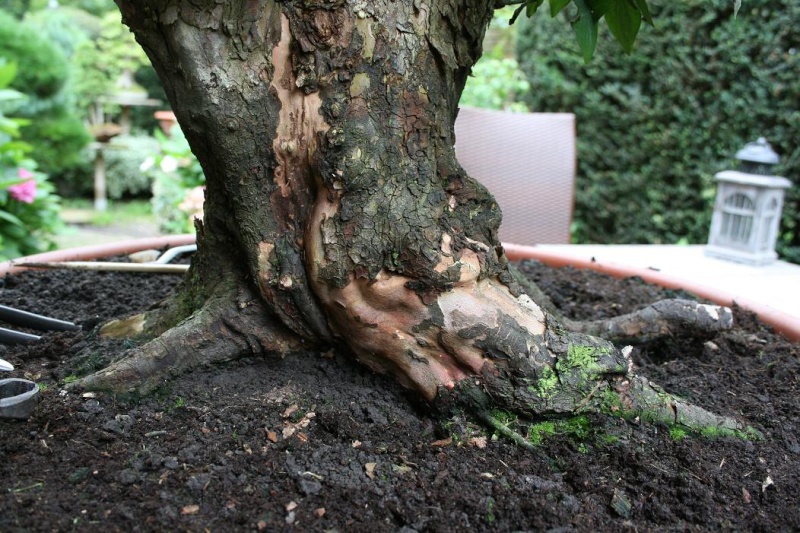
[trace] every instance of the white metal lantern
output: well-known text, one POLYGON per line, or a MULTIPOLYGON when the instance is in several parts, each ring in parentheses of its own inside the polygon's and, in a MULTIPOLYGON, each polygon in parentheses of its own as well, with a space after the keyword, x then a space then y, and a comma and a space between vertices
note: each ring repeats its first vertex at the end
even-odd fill
POLYGON ((772 175, 771 169, 779 162, 779 158, 764 137, 750 143, 735 155, 741 161, 739 170, 727 170, 715 174, 718 185, 708 244, 705 251, 707 255, 755 265, 769 264, 778 258, 774 249, 782 214, 784 191, 792 185, 786 178, 772 175))

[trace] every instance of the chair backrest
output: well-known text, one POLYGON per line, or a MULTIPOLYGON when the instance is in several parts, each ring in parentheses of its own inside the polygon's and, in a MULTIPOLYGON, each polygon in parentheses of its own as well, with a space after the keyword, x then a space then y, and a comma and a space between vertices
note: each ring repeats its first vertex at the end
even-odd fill
POLYGON ((468 174, 482 183, 495 197, 503 213, 503 221, 498 234, 502 241, 520 244, 569 244, 574 201, 574 187, 576 168, 576 140, 575 115, 566 113, 513 113, 461 107, 455 125, 457 159, 468 174))

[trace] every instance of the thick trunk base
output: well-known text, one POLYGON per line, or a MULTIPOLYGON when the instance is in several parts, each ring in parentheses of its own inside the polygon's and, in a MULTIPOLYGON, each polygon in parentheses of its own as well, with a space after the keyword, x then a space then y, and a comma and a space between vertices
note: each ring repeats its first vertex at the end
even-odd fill
MULTIPOLYGON (((150 389, 177 372, 248 353, 288 353, 305 341, 346 344, 358 359, 377 371, 389 373, 433 403, 442 391, 466 386, 482 393, 494 404, 531 416, 618 409, 637 417, 654 411, 653 419, 700 427, 709 423, 705 415, 666 395, 662 403, 634 374, 627 356, 608 342, 566 329, 634 339, 679 333, 684 327, 719 328, 730 322, 724 311, 684 303, 656 305, 630 316, 600 323, 570 324, 540 306, 515 284, 496 234, 502 215, 490 193, 463 170, 456 159, 454 125, 461 91, 481 51, 484 32, 493 15, 494 3, 481 0, 394 1, 298 0, 220 4, 212 2, 118 0, 124 16, 154 64, 208 181, 198 265, 190 271, 190 289, 165 323, 173 326, 106 371, 85 379, 83 385, 150 389)), ((711 425, 737 425, 713 419, 711 425)))

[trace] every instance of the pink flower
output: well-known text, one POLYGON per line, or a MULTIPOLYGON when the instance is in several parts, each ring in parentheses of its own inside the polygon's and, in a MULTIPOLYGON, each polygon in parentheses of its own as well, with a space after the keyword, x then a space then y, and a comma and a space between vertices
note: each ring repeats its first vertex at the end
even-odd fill
POLYGON ((33 174, 26 169, 22 168, 18 168, 18 177, 27 181, 14 185, 8 187, 8 191, 11 197, 12 198, 21 202, 30 204, 34 202, 36 194, 36 190, 37 186, 36 182, 33 178, 33 174))

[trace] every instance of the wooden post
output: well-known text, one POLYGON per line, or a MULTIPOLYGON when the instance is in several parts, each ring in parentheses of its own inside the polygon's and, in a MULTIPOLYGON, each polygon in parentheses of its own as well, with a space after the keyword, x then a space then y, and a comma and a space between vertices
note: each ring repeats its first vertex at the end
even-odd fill
POLYGON ((94 163, 94 209, 97 211, 107 211, 106 179, 104 158, 103 153, 105 143, 93 143, 96 150, 96 155, 94 163))

